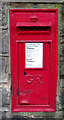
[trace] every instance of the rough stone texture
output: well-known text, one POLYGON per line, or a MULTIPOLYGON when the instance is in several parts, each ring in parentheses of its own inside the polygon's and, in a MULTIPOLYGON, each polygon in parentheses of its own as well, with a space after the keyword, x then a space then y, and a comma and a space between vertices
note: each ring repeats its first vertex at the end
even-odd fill
POLYGON ((0 57, 0 76, 2 73, 2 57, 0 57))
POLYGON ((4 107, 5 105, 5 107, 9 105, 10 105, 10 87, 9 86, 6 86, 2 87, 2 107, 4 107))
POLYGON ((2 112, 0 110, 0 120, 2 120, 2 112))
POLYGON ((49 4, 50 2, 53 3, 53 2, 56 3, 60 2, 60 3, 64 2, 64 0, 45 0, 47 1, 43 0, 17 0, 19 1, 15 0, 0 0, 0 1, 5 2, 31 2, 29 3, 34 2, 38 2, 39 4, 39 2, 44 3, 48 2, 49 4))
POLYGON ((0 86, 0 109, 2 106, 2 88, 0 86))
POLYGON ((4 54, 9 52, 9 44, 8 31, 8 27, 6 26, 3 27, 2 35, 3 39, 2 40, 2 53, 4 54), (5 29, 5 27, 6 27, 6 28, 5 29))
POLYGON ((9 120, 11 120, 9 118, 11 118, 10 112, 9 111, 6 111, 2 112, 2 120, 7 120, 8 117, 8 119, 9 120))
POLYGON ((7 85, 2 85, 0 88, 1 93, 0 91, 1 98, 0 101, 2 104, 1 106, 0 104, 0 112, 2 119, 9 118, 11 117, 10 106, 10 85, 9 84, 7 85))
POLYGON ((4 26, 8 24, 8 10, 7 3, 5 4, 6 3, 1 3, 3 4, 2 8, 3 8, 2 18, 3 22, 2 25, 4 26))
POLYGON ((8 63, 9 65, 8 61, 8 57, 2 57, 2 72, 3 74, 8 73, 8 63))
POLYGON ((61 63, 61 75, 64 75, 64 59, 61 63))
POLYGON ((60 83, 60 87, 63 88, 64 88, 64 79, 61 79, 60 83))
POLYGON ((8 81, 8 74, 6 74, 6 73, 2 75, 2 74, 1 72, 0 79, 0 83, 7 83, 8 81))
POLYGON ((19 7, 19 8, 34 8, 34 3, 20 3, 20 4, 17 2, 17 3, 15 2, 15 4, 14 3, 11 3, 11 8, 18 8, 19 7), (19 5, 18 4, 19 4, 19 5))
POLYGON ((61 41, 61 45, 64 44, 64 36, 62 36, 61 39, 60 43, 61 41))
POLYGON ((12 120, 16 119, 20 120, 18 119, 22 119, 24 120, 30 118, 30 119, 33 118, 37 117, 35 118, 41 117, 45 119, 43 120, 46 120, 48 118, 60 118, 62 119, 64 107, 64 7, 63 3, 62 5, 58 3, 54 4, 49 3, 51 4, 45 3, 47 4, 37 3, 18 3, 14 2, 16 3, 11 2, 13 3, 7 2, 3 2, 0 6, 0 15, 3 17, 0 17, 0 28, 3 28, 1 29, 0 29, 1 33, 0 31, 0 58, 2 57, 2 59, 0 59, 0 71, 1 75, 0 76, 0 97, 1 95, 0 102, 0 116, 1 116, 3 120, 6 120, 6 118, 12 118, 12 120), (57 83, 58 81, 57 98, 57 103, 56 107, 57 105, 56 111, 55 113, 39 112, 29 112, 13 113, 11 111, 11 100, 10 87, 11 85, 10 80, 11 76, 9 75, 9 71, 10 67, 9 69, 10 64, 9 59, 10 55, 9 57, 9 26, 8 21, 9 17, 8 14, 8 10, 11 8, 38 8, 49 9, 47 8, 52 9, 58 9, 59 11, 59 15, 58 19, 59 21, 58 26, 59 24, 58 37, 58 78, 57 83), (1 48, 2 46, 2 50, 1 52, 1 48), (61 75, 61 79, 60 77, 61 75))
MULTIPOLYGON (((62 21, 62 25, 61 34, 62 32, 61 37, 61 74, 60 77, 61 75, 60 79, 61 77, 62 86, 61 90, 60 99, 62 106, 63 112, 64 110, 64 4, 62 4, 62 17, 61 15, 62 21)), ((63 119, 64 117, 64 111, 63 113, 63 119)))

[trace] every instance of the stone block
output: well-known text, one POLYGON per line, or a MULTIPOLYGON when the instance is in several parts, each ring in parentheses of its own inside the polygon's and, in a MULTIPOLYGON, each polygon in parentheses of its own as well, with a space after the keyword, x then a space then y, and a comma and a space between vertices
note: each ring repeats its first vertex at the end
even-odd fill
POLYGON ((60 72, 61 70, 61 75, 64 75, 64 61, 61 61, 61 69, 60 72))
POLYGON ((20 4, 17 2, 13 3, 13 1, 10 5, 10 7, 15 8, 34 8, 34 3, 20 3, 20 4))
POLYGON ((64 79, 61 79, 60 82, 60 87, 63 88, 64 88, 64 79))
POLYGON ((2 16, 3 23, 2 24, 3 26, 7 24, 8 24, 8 8, 7 3, 4 2, 2 6, 3 9, 2 16))
POLYGON ((0 22, 2 19, 2 11, 0 11, 0 22))
POLYGON ((2 112, 0 110, 0 120, 2 120, 2 112))
POLYGON ((2 52, 2 30, 0 28, 0 55, 2 52))
POLYGON ((11 85, 2 87, 2 106, 5 107, 10 105, 10 86, 11 85))
POLYGON ((62 0, 56 0, 50 1, 52 0, 45 0, 47 1, 43 0, 17 0, 19 1, 15 0, 0 0, 0 1, 5 2, 20 2, 18 3, 22 2, 27 3, 25 2, 29 3, 30 1, 30 3, 34 2, 35 4, 35 2, 40 3, 38 2, 43 3, 62 3, 64 1, 62 0))
POLYGON ((8 74, 4 73, 3 75, 1 72, 0 79, 0 83, 7 83, 8 81, 8 74))
POLYGON ((62 4, 62 14, 64 14, 64 4, 62 4))
MULTIPOLYGON (((64 36, 64 28, 62 26, 61 35, 62 36, 64 36)), ((64 25, 63 24, 63 26, 64 26, 64 25)))
POLYGON ((12 118, 12 120, 16 120, 14 119, 18 120, 22 120, 22 117, 18 115, 13 115, 12 118))
POLYGON ((0 26, 2 26, 2 20, 0 20, 0 26))
POLYGON ((2 50, 2 45, 0 45, 0 56, 1 58, 2 50))
POLYGON ((0 0, 0 12, 2 9, 2 2, 0 0))
POLYGON ((0 75, 2 75, 2 57, 0 57, 0 75))
POLYGON ((64 36, 64 14, 62 17, 62 22, 61 33, 61 34, 59 35, 64 36))
POLYGON ((64 56, 64 44, 62 44, 61 47, 61 55, 64 56))
POLYGON ((64 103, 64 88, 61 88, 59 97, 60 99, 60 103, 63 107, 64 103))
POLYGON ((5 111, 3 112, 2 113, 2 120, 12 120, 10 111, 5 111))
POLYGON ((56 118, 57 119, 58 117, 58 120, 63 120, 59 118, 62 118, 62 111, 56 111, 54 114, 52 111, 50 115, 50 112, 24 112, 17 114, 19 113, 14 113, 14 116, 12 112, 12 116, 13 120, 14 120, 15 117, 17 119, 18 118, 21 120, 27 119, 28 120, 35 119, 35 118, 39 120, 39 118, 43 118, 41 119, 46 120, 50 119, 51 120, 52 117, 52 120, 54 120, 56 118), (22 119, 20 119, 20 118, 21 118, 22 119))
POLYGON ((62 44, 64 44, 64 36, 62 36, 60 42, 62 44))
POLYGON ((8 66, 9 62, 9 58, 7 57, 2 57, 2 74, 7 73, 9 72, 8 68, 9 70, 8 66))
POLYGON ((8 53, 9 51, 9 41, 8 34, 8 30, 3 30, 2 33, 2 53, 8 53))
POLYGON ((0 87, 0 107, 2 107, 2 87, 0 87))
POLYGON ((47 9, 47 8, 52 9, 56 9, 54 8, 59 9, 60 8, 60 4, 55 4, 47 3, 43 4, 39 3, 37 4, 38 8, 42 8, 47 9))
POLYGON ((8 22, 8 21, 5 14, 3 14, 2 17, 2 25, 5 26, 8 22))

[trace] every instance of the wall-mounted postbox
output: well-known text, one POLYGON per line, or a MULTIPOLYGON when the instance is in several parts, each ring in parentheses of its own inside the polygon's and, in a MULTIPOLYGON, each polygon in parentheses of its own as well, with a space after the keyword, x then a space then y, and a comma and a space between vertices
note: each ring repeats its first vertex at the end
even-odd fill
POLYGON ((11 59, 11 73, 12 89, 11 93, 12 101, 12 111, 15 112, 27 112, 31 111, 33 112, 38 111, 42 111, 55 112, 56 110, 56 96, 57 70, 57 45, 58 29, 57 31, 58 25, 58 11, 55 9, 11 9, 10 12, 10 41, 11 59))

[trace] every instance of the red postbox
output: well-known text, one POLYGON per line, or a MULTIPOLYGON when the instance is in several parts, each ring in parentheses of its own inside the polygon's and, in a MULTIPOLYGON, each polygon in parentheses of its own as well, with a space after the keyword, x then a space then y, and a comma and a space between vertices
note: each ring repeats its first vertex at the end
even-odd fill
POLYGON ((12 103, 12 111, 15 112, 28 112, 30 111, 35 112, 42 111, 55 112, 56 110, 56 95, 57 77, 57 48, 58 30, 58 10, 56 9, 11 9, 10 12, 10 42, 11 60, 11 81, 12 89, 11 93, 12 103))

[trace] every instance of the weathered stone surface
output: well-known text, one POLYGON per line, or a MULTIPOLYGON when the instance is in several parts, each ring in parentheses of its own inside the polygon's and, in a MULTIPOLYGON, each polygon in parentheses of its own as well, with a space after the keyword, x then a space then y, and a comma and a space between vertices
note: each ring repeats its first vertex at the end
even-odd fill
POLYGON ((61 47, 61 55, 64 56, 64 44, 62 44, 61 47))
POLYGON ((6 106, 10 105, 10 86, 11 85, 2 87, 2 105, 3 107, 6 106))
POLYGON ((60 103, 63 107, 64 103, 64 88, 61 88, 60 97, 60 103))
POLYGON ((5 111, 3 112, 2 113, 2 120, 8 120, 6 119, 10 120, 11 119, 12 120, 10 113, 11 112, 5 111))
POLYGON ((64 61, 62 61, 61 64, 61 75, 64 75, 64 61))
POLYGON ((62 39, 60 40, 61 44, 64 44, 64 36, 60 38, 62 39))
POLYGON ((8 81, 8 74, 4 73, 3 75, 1 72, 0 79, 0 83, 7 83, 8 81))
POLYGON ((2 32, 1 21, 0 22, 0 55, 2 52, 2 32))
MULTIPOLYGON (((64 36, 64 29, 63 26, 61 32, 62 30, 61 35, 62 36, 64 36)), ((62 25, 64 26, 64 22, 62 25)))
POLYGON ((2 11, 0 11, 0 21, 2 21, 2 11))
POLYGON ((16 119, 21 120, 22 120, 22 117, 18 115, 13 115, 12 118, 12 120, 16 119))
POLYGON ((62 11, 63 13, 61 17, 62 23, 61 35, 62 36, 64 36, 64 11, 62 11))
POLYGON ((2 74, 7 73, 8 73, 9 69, 8 71, 8 63, 9 65, 8 61, 9 63, 9 58, 7 57, 2 57, 2 74))
POLYGON ((2 87, 0 87, 0 107, 2 107, 2 87))
POLYGON ((0 75, 2 75, 2 57, 0 57, 0 75))
POLYGON ((62 14, 64 14, 64 4, 62 4, 62 14))
POLYGON ((44 4, 38 3, 40 4, 36 4, 38 8, 43 8, 46 9, 44 8, 48 9, 46 8, 51 9, 53 8, 54 10, 56 7, 56 9, 60 8, 60 4, 52 4, 50 3, 46 4, 48 3, 44 4))
MULTIPOLYGON (((21 115, 21 118, 33 118, 31 119, 38 118, 36 119, 40 118, 44 119, 45 118, 47 120, 49 118, 54 118, 52 119, 57 118, 55 119, 60 118, 62 118, 62 111, 58 111, 54 113, 51 112, 51 115, 50 112, 29 112, 31 113, 27 112, 20 113, 18 114, 19 113, 14 113, 14 115, 12 115, 12 118, 16 117, 20 117, 21 115)), ((13 114, 13 113, 12 112, 12 114, 13 114)))
POLYGON ((64 79, 61 79, 60 82, 60 87, 63 88, 64 88, 64 79))
POLYGON ((0 120, 2 120, 2 112, 0 110, 0 120))
POLYGON ((2 21, 3 19, 2 25, 5 26, 8 22, 8 10, 7 3, 4 2, 2 5, 3 10, 2 15, 2 21))
MULTIPOLYGON (((2 53, 8 53, 9 51, 9 41, 8 34, 8 30, 7 29, 9 28, 5 28, 7 30, 3 30, 2 33, 2 53)), ((4 25, 3 29, 4 27, 5 27, 4 25)))
POLYGON ((2 26, 2 20, 0 20, 0 26, 2 26))
POLYGON ((1 18, 0 19, 2 19, 2 2, 0 2, 0 16, 1 18))
POLYGON ((17 7, 22 8, 34 8, 34 3, 20 3, 18 7, 18 3, 11 3, 11 8, 19 8, 17 7))
POLYGON ((5 2, 31 2, 29 3, 34 2, 40 3, 39 2, 44 3, 48 2, 47 3, 49 2, 54 3, 62 3, 64 0, 45 0, 47 1, 43 0, 17 0, 19 1, 15 0, 0 0, 0 1, 5 2))

